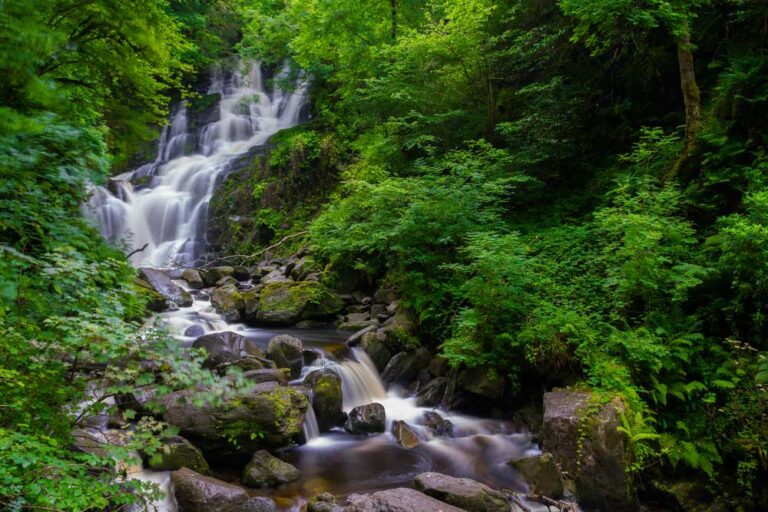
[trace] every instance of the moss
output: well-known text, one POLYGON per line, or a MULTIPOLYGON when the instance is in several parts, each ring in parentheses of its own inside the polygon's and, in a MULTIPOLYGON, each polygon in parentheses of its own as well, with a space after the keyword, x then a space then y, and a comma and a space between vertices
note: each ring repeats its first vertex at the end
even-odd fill
POLYGON ((320 283, 314 282, 286 283, 269 283, 261 291, 257 319, 266 322, 285 324, 290 324, 302 319, 314 319, 326 317, 335 314, 341 310, 343 303, 339 297, 320 283))

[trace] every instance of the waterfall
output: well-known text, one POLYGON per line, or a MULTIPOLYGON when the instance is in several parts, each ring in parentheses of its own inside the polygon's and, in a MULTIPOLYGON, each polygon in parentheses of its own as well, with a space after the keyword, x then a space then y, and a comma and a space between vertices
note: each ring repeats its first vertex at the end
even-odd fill
POLYGON ((379 374, 370 358, 361 348, 351 348, 354 359, 345 360, 340 363, 330 365, 331 369, 339 375, 342 381, 343 409, 348 412, 354 407, 386 399, 387 392, 379 374))
POLYGON ((220 94, 218 119, 203 126, 197 135, 189 132, 190 119, 187 105, 183 103, 173 112, 170 123, 163 129, 155 161, 111 180, 109 187, 94 187, 86 208, 87 214, 97 222, 105 238, 126 244, 129 250, 145 248, 131 257, 133 264, 154 266, 183 265, 194 262, 207 247, 205 238, 208 204, 220 179, 235 159, 252 149, 265 144, 269 137, 281 129, 296 126, 305 98, 305 86, 301 83, 293 93, 283 91, 276 87, 270 91, 265 90, 260 64, 241 64, 231 76, 220 73, 213 78, 209 92, 220 94), (139 179, 150 182, 143 188, 134 188, 139 179))
POLYGON ((310 394, 309 399, 309 405, 306 412, 303 424, 303 430, 306 442, 308 442, 320 436, 320 431, 313 405, 311 392, 310 394))

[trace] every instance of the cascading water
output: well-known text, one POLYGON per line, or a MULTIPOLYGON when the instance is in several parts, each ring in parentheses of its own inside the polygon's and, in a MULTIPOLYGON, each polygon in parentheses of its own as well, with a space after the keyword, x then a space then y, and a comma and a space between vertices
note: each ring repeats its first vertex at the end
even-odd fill
POLYGON ((131 172, 113 178, 110 189, 96 187, 88 203, 89 214, 98 222, 103 236, 112 241, 122 241, 132 250, 142 249, 131 257, 134 264, 148 266, 186 265, 195 261, 206 248, 205 235, 208 204, 221 177, 236 159, 253 148, 261 146, 278 130, 297 125, 305 100, 304 85, 300 83, 295 92, 285 92, 276 86, 271 92, 265 89, 260 65, 242 65, 230 76, 221 73, 214 78, 209 92, 220 94, 218 119, 203 126, 198 134, 189 133, 189 113, 183 102, 173 113, 171 123, 163 129, 156 160, 131 172), (145 188, 133 188, 139 180, 150 180, 145 188))

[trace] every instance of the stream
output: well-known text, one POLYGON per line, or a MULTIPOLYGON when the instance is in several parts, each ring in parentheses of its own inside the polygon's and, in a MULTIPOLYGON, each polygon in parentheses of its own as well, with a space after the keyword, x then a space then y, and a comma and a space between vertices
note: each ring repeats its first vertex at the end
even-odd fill
MULTIPOLYGON (((442 410, 437 411, 454 425, 453 437, 434 437, 424 425, 424 413, 435 409, 421 407, 401 389, 387 389, 372 362, 362 350, 346 346, 349 333, 330 327, 323 329, 265 329, 227 323, 211 305, 205 294, 195 293, 193 305, 159 314, 169 331, 184 345, 190 345, 198 335, 233 330, 255 341, 262 349, 277 334, 290 334, 303 340, 304 348, 317 353, 312 364, 303 368, 301 377, 291 384, 298 384, 312 371, 326 367, 341 377, 345 413, 358 405, 380 402, 386 410, 386 433, 369 436, 353 436, 338 427, 320 435, 313 413, 307 415, 304 428, 306 443, 277 453, 301 471, 301 479, 273 490, 249 490, 252 494, 272 496, 280 510, 298 510, 306 500, 322 492, 342 495, 406 486, 421 472, 432 471, 477 480, 496 488, 526 491, 526 484, 506 462, 539 452, 528 433, 514 422, 471 417, 442 410), (422 444, 408 450, 398 445, 390 431, 394 420, 402 420, 414 427, 422 444)), ((191 134, 188 109, 183 104, 174 110, 170 123, 163 131, 155 161, 112 179, 109 187, 95 187, 86 211, 99 225, 105 239, 123 242, 129 251, 145 248, 131 257, 133 265, 166 268, 192 265, 207 249, 206 234, 208 202, 236 159, 261 146, 278 130, 297 125, 305 102, 304 85, 299 83, 293 92, 266 88, 259 65, 240 65, 236 73, 214 76, 209 92, 221 94, 218 117, 191 134)), ((156 473, 136 468, 131 477, 155 481, 166 491, 166 499, 155 504, 161 511, 177 510, 169 489, 169 473, 156 473)), ((234 483, 240 478, 234 469, 215 467, 214 476, 234 483)), ((546 509, 531 503, 531 510, 546 509)), ((184 281, 175 281, 178 285, 189 289, 184 281)))

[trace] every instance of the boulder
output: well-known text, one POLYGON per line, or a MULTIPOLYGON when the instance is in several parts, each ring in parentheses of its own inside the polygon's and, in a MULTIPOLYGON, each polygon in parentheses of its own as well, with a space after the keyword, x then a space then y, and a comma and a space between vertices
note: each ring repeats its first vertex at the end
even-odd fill
POLYGON ((180 511, 185 512, 208 512, 214 510, 224 512, 244 512, 248 509, 241 508, 249 499, 247 492, 242 488, 213 478, 202 475, 188 468, 184 468, 170 472, 173 486, 173 492, 180 511))
POLYGON ((246 281, 250 279, 250 272, 246 267, 242 266, 234 266, 233 268, 232 277, 239 281, 246 281))
POLYGON ((203 348, 208 354, 203 364, 207 368, 223 368, 230 365, 235 365, 247 370, 259 369, 272 366, 271 361, 266 360, 262 351, 254 342, 234 332, 226 331, 201 336, 194 341, 192 348, 203 348))
POLYGON ((382 378, 386 384, 394 384, 407 385, 415 379, 421 369, 427 367, 431 359, 431 355, 426 348, 421 347, 415 350, 401 352, 397 354, 391 359, 382 373, 382 378))
POLYGON ((290 369, 292 378, 299 378, 303 364, 303 341, 297 338, 287 335, 279 335, 270 339, 267 348, 267 356, 276 364, 278 368, 286 368, 290 369))
POLYGON ((319 427, 321 431, 326 431, 337 425, 342 417, 343 411, 343 399, 341 382, 341 378, 334 372, 328 369, 315 370, 307 376, 304 382, 306 386, 312 390, 312 406, 316 416, 319 427))
POLYGON ((376 403, 371 403, 353 408, 349 415, 344 428, 349 432, 353 434, 361 434, 382 433, 385 429, 386 414, 383 405, 376 403))
POLYGON ((377 368, 379 372, 383 372, 389 362, 392 358, 392 354, 386 344, 386 336, 382 333, 375 332, 371 331, 364 334, 361 339, 360 346, 369 356, 377 368))
POLYGON ((421 442, 415 430, 405 422, 400 420, 395 420, 392 425, 392 432, 398 445, 404 448, 409 449, 418 446, 421 442))
POLYGON ((419 474, 414 481, 415 488, 427 495, 454 506, 459 507, 469 512, 508 512, 510 508, 510 502, 502 493, 493 489, 482 483, 466 478, 457 478, 433 472, 419 474))
POLYGON ((276 268, 261 278, 260 282, 264 284, 283 282, 289 282, 292 280, 285 274, 284 269, 276 268))
POLYGON ((342 321, 337 324, 337 329, 344 331, 358 332, 369 327, 374 327, 374 328, 378 326, 378 320, 362 320, 360 321, 342 321))
POLYGON ((542 428, 542 446, 548 451, 575 482, 575 489, 579 504, 587 508, 596 508, 606 510, 633 510, 637 508, 637 501, 632 488, 632 483, 626 473, 627 449, 624 436, 618 429, 623 402, 618 398, 601 405, 594 402, 594 396, 588 392, 568 390, 557 390, 544 394, 544 412, 542 428))
POLYGON ((345 316, 346 323, 347 322, 353 323, 358 322, 365 322, 371 320, 371 315, 368 313, 362 312, 364 313, 350 313, 345 316))
POLYGON ((146 282, 150 284, 152 288, 164 298, 173 302, 180 307, 187 307, 192 305, 193 300, 190 294, 172 281, 163 271, 151 268, 140 268, 139 273, 146 282))
POLYGON ((308 505, 307 512, 340 512, 343 510, 338 506, 336 504, 336 497, 329 493, 323 493, 316 496, 309 501, 308 505))
POLYGON ((266 368, 258 369, 246 371, 243 375, 245 378, 254 383, 258 384, 266 382, 276 382, 280 385, 287 385, 290 378, 290 372, 288 369, 266 368))
POLYGON ((310 257, 302 257, 296 261, 290 271, 290 276, 296 281, 301 281, 305 279, 308 275, 312 273, 316 266, 313 259, 310 257))
POLYGON ((387 305, 397 300, 397 293, 395 289, 391 288, 380 288, 374 293, 373 298, 373 302, 377 304, 383 304, 387 305))
POLYGON ((443 377, 447 375, 450 369, 449 361, 444 357, 439 355, 433 358, 428 367, 428 371, 432 376, 437 377, 443 377))
POLYGON ((436 412, 432 411, 428 411, 423 414, 424 425, 438 437, 453 437, 453 423, 446 419, 436 412))
POLYGON ((258 309, 261 291, 263 287, 259 285, 250 289, 239 292, 243 302, 242 318, 248 324, 256 322, 257 313, 258 309))
POLYGON ((251 497, 237 509, 237 512, 276 512, 277 508, 275 503, 270 497, 251 497))
POLYGON ((466 368, 460 372, 458 378, 458 387, 462 390, 488 399, 495 400, 501 398, 504 388, 504 379, 496 374, 483 367, 466 368))
POLYGON ((185 467, 198 473, 207 474, 209 471, 209 467, 201 451, 181 436, 172 436, 161 440, 162 444, 158 452, 152 456, 142 453, 146 467, 153 471, 166 471, 177 470, 185 467))
POLYGON ((220 459, 252 453, 258 449, 283 447, 301 439, 303 435, 303 421, 308 405, 307 397, 299 389, 279 386, 275 383, 262 383, 251 394, 229 398, 218 406, 193 404, 189 390, 171 393, 160 401, 165 408, 162 418, 166 422, 179 428, 182 435, 201 447, 207 458, 214 457, 220 459))
POLYGON ((555 499, 563 498, 564 490, 562 476, 553 456, 548 453, 539 455, 526 457, 518 460, 510 461, 509 464, 517 470, 527 482, 531 493, 542 495, 555 499))
POLYGON ((216 282, 215 285, 217 287, 222 287, 228 285, 232 285, 236 287, 237 287, 239 283, 238 280, 231 276, 225 276, 216 282))
POLYGON ((439 501, 416 490, 408 488, 397 488, 380 491, 365 495, 354 494, 347 497, 347 505, 341 509, 345 512, 468 512, 464 509, 439 501))
POLYGON ((207 269, 201 273, 203 280, 206 287, 214 286, 216 282, 225 277, 230 276, 234 273, 234 268, 230 266, 220 266, 207 269))
POLYGON ((204 284, 202 277, 199 271, 191 268, 188 268, 183 270, 181 274, 181 278, 186 281, 190 288, 195 289, 199 289, 203 288, 204 284))
POLYGON ((265 450, 259 450, 253 456, 251 460, 246 466, 243 473, 243 483, 248 486, 257 488, 274 487, 299 479, 301 475, 298 469, 291 465, 273 456, 265 450))
POLYGON ((404 310, 398 309, 394 314, 384 322, 384 330, 389 334, 397 336, 401 336, 404 334, 410 333, 413 329, 413 324, 410 318, 404 310))
POLYGON ((205 331, 202 325, 198 324, 193 324, 186 328, 183 333, 183 336, 187 337, 196 338, 204 335, 205 331))
POLYGON ((416 401, 418 406, 433 407, 441 405, 445 396, 446 391, 448 387, 449 381, 446 377, 438 377, 431 380, 417 391, 416 401))
POLYGON ((225 285, 215 289, 211 297, 211 303, 217 312, 222 315, 227 322, 232 323, 237 322, 241 319, 241 315, 240 311, 244 309, 244 301, 237 287, 233 284, 225 284, 225 285))
POLYGON ((306 281, 298 283, 286 282, 267 283, 261 291, 256 319, 259 322, 270 324, 291 325, 301 320, 317 320, 331 317, 342 309, 343 303, 338 295, 318 282, 306 281))

